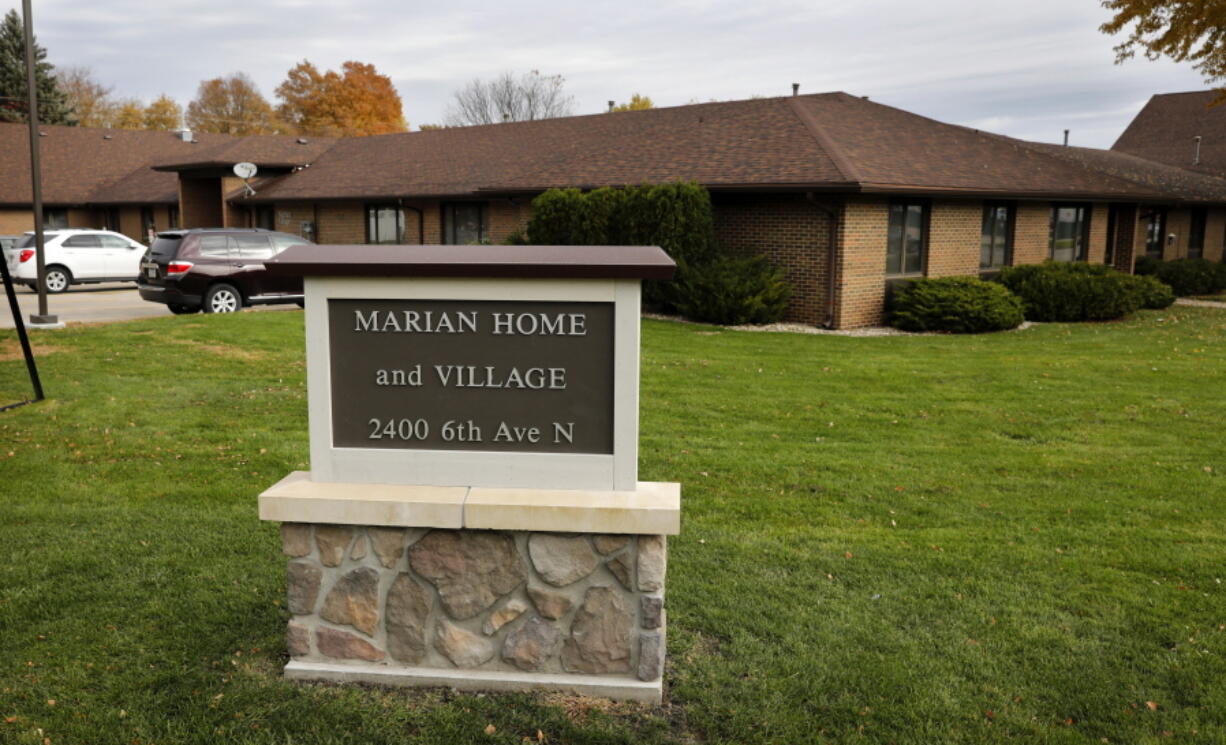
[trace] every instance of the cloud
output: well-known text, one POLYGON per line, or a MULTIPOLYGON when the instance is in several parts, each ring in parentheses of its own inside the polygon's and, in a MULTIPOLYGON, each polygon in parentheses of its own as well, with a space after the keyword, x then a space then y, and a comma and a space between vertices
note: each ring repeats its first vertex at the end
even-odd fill
POLYGON ((845 90, 938 119, 1018 136, 1056 139, 1066 126, 1085 139, 1078 143, 1107 146, 1152 93, 1206 87, 1189 67, 1138 60, 1114 66, 1113 40, 1097 32, 1108 13, 1094 3, 933 0, 923 3, 876 0, 836 3, 784 0, 688 0, 666 3, 632 0, 567 3, 528 1, 500 4, 463 0, 439 4, 360 0, 343 5, 305 0, 116 1, 102 5, 76 0, 44 0, 35 10, 35 28, 55 65, 87 65, 119 94, 151 98, 164 91, 186 103, 202 80, 242 69, 270 96, 289 68, 303 58, 333 69, 349 58, 371 63, 395 81, 411 123, 441 121, 451 93, 472 78, 533 69, 564 76, 581 114, 603 110, 608 99, 627 100, 635 91, 652 97, 658 105, 788 94, 794 81, 806 92, 845 90))

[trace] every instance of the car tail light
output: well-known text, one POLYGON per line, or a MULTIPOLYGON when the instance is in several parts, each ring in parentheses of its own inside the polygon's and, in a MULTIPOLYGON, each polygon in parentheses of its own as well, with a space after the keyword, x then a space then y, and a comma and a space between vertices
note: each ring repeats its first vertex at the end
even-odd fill
POLYGON ((178 278, 185 274, 192 268, 193 264, 190 262, 172 262, 167 265, 166 272, 166 278, 178 278))
POLYGON ((19 255, 19 263, 24 263, 30 260, 35 254, 35 250, 31 249, 22 249, 19 255))

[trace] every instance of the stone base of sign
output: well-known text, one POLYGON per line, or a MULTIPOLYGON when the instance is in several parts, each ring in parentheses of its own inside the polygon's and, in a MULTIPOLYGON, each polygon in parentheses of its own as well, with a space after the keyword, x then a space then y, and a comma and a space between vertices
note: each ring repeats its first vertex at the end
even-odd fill
POLYGON ((540 691, 559 691, 593 697, 658 704, 661 700, 661 681, 643 682, 634 679, 581 675, 508 672, 473 670, 452 670, 356 663, 340 664, 291 661, 285 666, 284 675, 289 680, 413 687, 444 687, 462 691, 503 692, 540 691))
POLYGON ((664 583, 666 568, 666 536, 595 533, 413 528, 297 523, 281 526, 283 550, 288 557, 288 650, 292 659, 284 674, 291 679, 344 680, 420 686, 448 686, 470 690, 563 690, 612 698, 659 702, 665 649, 664 583))
POLYGON ((526 530, 597 533, 676 535, 680 529, 680 484, 672 482, 638 482, 635 491, 552 490, 312 482, 309 472, 295 471, 259 495, 259 518, 272 521, 443 528, 526 530))

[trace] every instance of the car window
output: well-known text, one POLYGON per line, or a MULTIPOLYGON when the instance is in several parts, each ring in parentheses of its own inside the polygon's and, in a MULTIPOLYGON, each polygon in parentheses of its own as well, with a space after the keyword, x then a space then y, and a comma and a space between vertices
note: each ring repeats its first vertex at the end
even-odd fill
POLYGON ((101 247, 98 235, 86 234, 84 235, 72 235, 67 237, 61 245, 66 248, 97 248, 101 247))
POLYGON ((239 257, 245 259, 268 259, 272 257, 273 252, 267 235, 259 234, 239 234, 231 237, 237 247, 239 257))
POLYGON ((275 253, 279 254, 287 248, 294 245, 310 244, 311 242, 307 239, 286 234, 273 234, 272 239, 275 253))
POLYGON ((232 254, 232 241, 228 236, 220 235, 203 235, 200 239, 198 253, 201 257, 230 258, 232 254))
POLYGON ((18 242, 16 248, 26 248, 34 246, 36 236, 33 233, 28 235, 24 235, 18 242))
POLYGON ((99 236, 98 237, 101 243, 104 248, 128 248, 131 244, 129 241, 118 236, 104 234, 99 236))
POLYGON ((154 258, 165 259, 173 259, 176 255, 179 247, 182 241, 182 236, 176 235, 164 235, 156 238, 151 248, 151 254, 154 258))

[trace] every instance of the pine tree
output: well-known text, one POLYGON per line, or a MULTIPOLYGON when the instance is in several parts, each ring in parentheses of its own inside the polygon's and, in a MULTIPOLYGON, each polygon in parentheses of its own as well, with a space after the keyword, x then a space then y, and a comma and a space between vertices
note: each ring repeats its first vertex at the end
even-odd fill
MULTIPOLYGON (((28 101, 26 79, 24 31, 21 18, 15 10, 10 10, 0 24, 0 121, 17 122, 27 122, 28 101)), ((46 51, 35 42, 34 49, 36 85, 38 97, 39 122, 46 124, 76 124, 75 117, 55 79, 53 65, 45 61, 46 51)))

